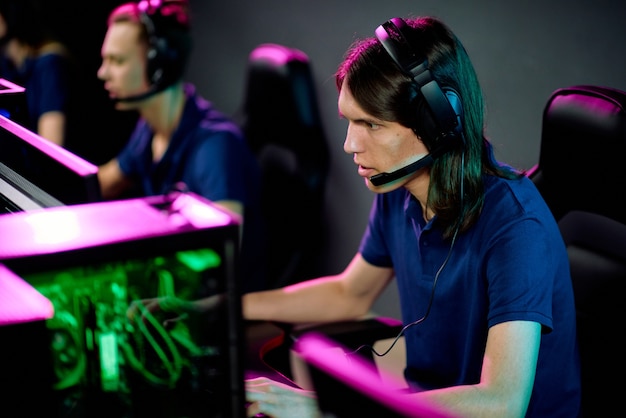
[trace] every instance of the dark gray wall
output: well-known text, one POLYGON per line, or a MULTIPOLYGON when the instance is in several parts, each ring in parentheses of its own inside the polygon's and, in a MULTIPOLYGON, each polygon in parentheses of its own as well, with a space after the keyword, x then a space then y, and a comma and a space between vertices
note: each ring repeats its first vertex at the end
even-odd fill
MULTIPOLYGON (((349 156, 343 153, 342 146, 345 133, 345 122, 338 119, 333 74, 346 49, 355 38, 372 35, 376 26, 393 16, 435 15, 443 19, 459 36, 473 59, 485 93, 488 108, 487 131, 495 146, 498 158, 520 168, 531 168, 538 160, 542 110, 548 97, 555 89, 576 84, 599 84, 626 90, 626 3, 621 0, 528 0, 521 2, 490 0, 432 0, 412 1, 390 0, 308 0, 245 0, 213 1, 192 0, 195 50, 188 76, 202 94, 228 113, 236 112, 242 100, 247 55, 258 44, 268 42, 283 44, 300 49, 309 55, 317 83, 321 110, 332 153, 332 164, 327 193, 327 210, 331 239, 328 244, 325 270, 330 273, 339 272, 355 253, 366 222, 373 195, 366 189, 349 156)), ((396 315, 393 299, 384 299, 376 307, 380 313, 396 315)))

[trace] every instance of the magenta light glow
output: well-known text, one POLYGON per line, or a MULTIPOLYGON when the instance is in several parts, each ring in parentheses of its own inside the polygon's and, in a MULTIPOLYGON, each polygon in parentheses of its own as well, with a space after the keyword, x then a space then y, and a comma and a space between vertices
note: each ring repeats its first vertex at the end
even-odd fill
POLYGON ((16 258, 26 255, 49 254, 75 249, 116 243, 206 228, 224 226, 240 222, 235 216, 190 193, 177 196, 167 210, 159 210, 152 205, 150 199, 133 199, 57 207, 27 212, 22 212, 0 217, 0 230, 2 234, 0 245, 0 258, 16 258))
POLYGON ((19 136, 22 140, 52 157, 56 160, 61 162, 81 175, 97 175, 98 170, 97 166, 83 159, 59 145, 45 139, 39 135, 29 130, 12 120, 0 115, 0 126, 8 131, 12 132, 19 136))
POLYGON ((54 314, 54 309, 52 303, 31 286, 1 263, 0 266, 0 326, 9 325, 40 320, 44 320, 52 318, 54 314))
POLYGON ((296 353, 306 362, 316 367, 335 380, 343 383, 348 388, 354 389, 363 394, 368 398, 376 401, 393 411, 409 418, 450 418, 454 416, 446 411, 427 402, 413 398, 409 395, 394 388, 406 386, 398 378, 354 355, 348 359, 345 354, 347 350, 339 344, 320 334, 312 332, 302 336, 296 341, 295 348, 296 353), (382 385, 382 381, 390 382, 390 386, 382 385))
POLYGON ((264 59, 278 66, 282 66, 295 59, 296 60, 306 62, 308 58, 305 53, 299 50, 275 44, 262 44, 253 51, 250 56, 251 60, 259 60, 264 59))

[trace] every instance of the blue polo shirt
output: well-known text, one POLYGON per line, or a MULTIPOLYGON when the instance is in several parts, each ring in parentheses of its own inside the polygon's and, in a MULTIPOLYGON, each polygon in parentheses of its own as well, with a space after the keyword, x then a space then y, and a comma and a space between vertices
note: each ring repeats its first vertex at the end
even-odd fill
POLYGON ((70 83, 70 64, 67 57, 57 54, 44 54, 34 59, 28 59, 24 66, 25 67, 22 74, 26 89, 26 95, 31 123, 35 124, 43 113, 51 111, 61 111, 67 114, 69 107, 70 83))
POLYGON ((241 261, 242 292, 265 289, 264 223, 260 207, 261 173, 257 160, 248 148, 241 130, 232 120, 214 108, 212 104, 198 95, 193 85, 185 84, 185 90, 187 98, 180 124, 173 134, 170 144, 160 161, 153 163, 151 147, 153 133, 144 119, 139 120, 127 144, 117 157, 121 169, 126 176, 140 184, 145 196, 168 194, 178 182, 184 183, 187 189, 212 201, 233 200, 242 202, 244 206, 244 224, 241 248, 241 261))
POLYGON ((574 417, 578 415, 580 399, 580 372, 576 336, 574 299, 566 249, 554 218, 532 182, 526 177, 514 181, 485 175, 485 205, 477 223, 467 232, 459 234, 451 250, 451 240, 442 240, 442 230, 433 223, 425 221, 418 201, 405 189, 377 195, 371 211, 368 227, 361 241, 360 251, 365 260, 374 265, 394 268, 401 304, 402 320, 405 325, 427 317, 406 331, 407 359, 405 378, 423 389, 430 389, 478 383, 480 376, 488 328, 502 322, 516 320, 540 322, 543 330, 535 380, 527 417, 574 417), (449 257, 435 284, 435 276, 450 253, 449 257), (429 310, 429 302, 434 286, 434 296, 429 310))
POLYGON ((18 109, 19 115, 22 119, 17 120, 33 132, 37 132, 38 121, 42 114, 52 111, 60 111, 70 118, 70 101, 72 93, 71 66, 69 58, 59 54, 49 53, 33 58, 27 58, 20 69, 16 69, 10 61, 4 57, 0 60, 0 76, 13 82, 25 88, 25 99, 26 109, 18 109))

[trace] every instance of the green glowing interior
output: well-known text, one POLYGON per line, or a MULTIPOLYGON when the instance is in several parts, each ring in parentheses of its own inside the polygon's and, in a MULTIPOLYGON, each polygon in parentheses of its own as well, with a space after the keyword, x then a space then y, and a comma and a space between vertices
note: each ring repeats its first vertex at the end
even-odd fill
POLYGON ((133 301, 166 297, 186 301, 197 298, 200 289, 219 288, 219 275, 211 273, 222 265, 221 257, 210 248, 137 259, 123 260, 95 265, 87 265, 26 275, 24 278, 53 303, 56 315, 46 323, 50 332, 55 378, 55 389, 64 390, 78 389, 86 385, 97 386, 103 392, 126 393, 130 391, 127 377, 129 373, 139 376, 148 384, 174 388, 183 373, 194 367, 190 357, 220 350, 202 345, 195 339, 192 321, 187 321, 185 312, 152 312, 141 305, 140 314, 131 318, 128 314, 133 301), (164 317, 181 318, 171 327, 166 329, 163 324, 164 317))

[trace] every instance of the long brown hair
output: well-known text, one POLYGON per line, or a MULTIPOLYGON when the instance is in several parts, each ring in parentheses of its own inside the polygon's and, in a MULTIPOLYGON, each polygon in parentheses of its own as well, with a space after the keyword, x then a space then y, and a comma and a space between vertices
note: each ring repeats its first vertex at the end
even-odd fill
MULTIPOLYGON (((431 179, 428 194, 428 205, 437 215, 437 221, 444 229, 445 237, 451 237, 457 229, 461 231, 467 230, 479 217, 484 201, 483 174, 491 174, 507 178, 517 178, 522 174, 495 160, 491 143, 484 137, 484 100, 475 70, 463 45, 447 26, 435 17, 419 17, 406 20, 410 44, 420 54, 427 58, 432 76, 443 90, 451 89, 457 92, 462 103, 464 141, 436 159, 431 168, 431 179)), ((367 38, 356 41, 347 52, 335 75, 336 85, 339 91, 345 81, 354 98, 366 112, 379 119, 399 123, 414 130, 427 146, 434 141, 424 129, 423 113, 419 110, 425 106, 423 97, 417 91, 414 80, 401 71, 376 38, 367 38)))

